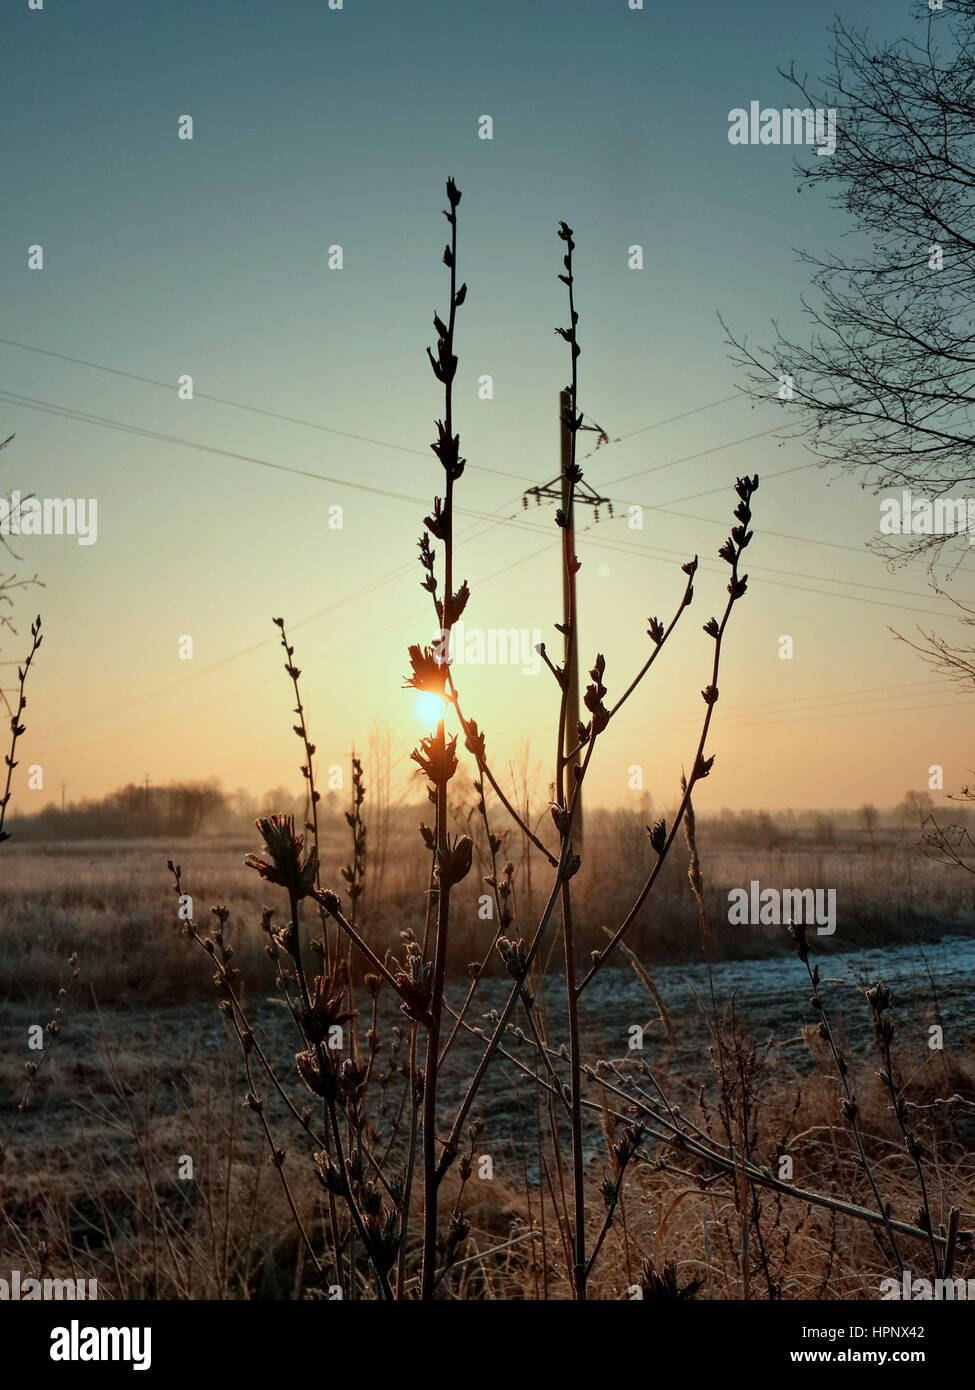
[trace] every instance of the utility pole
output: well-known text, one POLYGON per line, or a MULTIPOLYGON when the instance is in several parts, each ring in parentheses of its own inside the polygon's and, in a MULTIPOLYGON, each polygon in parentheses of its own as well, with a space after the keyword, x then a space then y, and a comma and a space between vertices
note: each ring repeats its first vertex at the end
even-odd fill
MULTIPOLYGON (((527 507, 527 497, 533 496, 538 506, 543 498, 559 499, 562 511, 566 519, 566 550, 571 560, 575 559, 574 511, 577 504, 592 506, 598 522, 600 505, 607 505, 611 517, 613 513, 611 500, 598 495, 581 479, 572 490, 568 474, 572 452, 571 433, 567 423, 573 409, 572 394, 568 389, 562 389, 559 399, 560 454, 560 475, 546 484, 529 488, 522 498, 523 507, 527 507)), ((575 568, 565 564, 560 550, 563 598, 563 625, 567 635, 564 666, 567 682, 566 721, 563 756, 568 757, 578 744, 577 726, 580 718, 578 643, 579 612, 576 595, 575 568)), ((573 822, 573 839, 581 846, 583 835, 582 801, 580 793, 573 822)), ((603 429, 594 424, 583 425, 579 428, 597 432, 604 441, 607 437, 603 429)), ((575 777, 570 773, 567 789, 570 794, 575 788, 575 777)), ((578 759, 573 759, 573 766, 578 765, 578 759)))

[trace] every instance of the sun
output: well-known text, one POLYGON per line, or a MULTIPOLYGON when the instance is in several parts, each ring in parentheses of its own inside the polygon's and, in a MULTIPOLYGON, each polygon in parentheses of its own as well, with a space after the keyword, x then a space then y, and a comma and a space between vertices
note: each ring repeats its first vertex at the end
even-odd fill
POLYGON ((432 728, 438 725, 441 719, 445 717, 447 706, 446 700, 438 694, 428 691, 418 693, 414 701, 414 709, 417 719, 426 726, 432 728))

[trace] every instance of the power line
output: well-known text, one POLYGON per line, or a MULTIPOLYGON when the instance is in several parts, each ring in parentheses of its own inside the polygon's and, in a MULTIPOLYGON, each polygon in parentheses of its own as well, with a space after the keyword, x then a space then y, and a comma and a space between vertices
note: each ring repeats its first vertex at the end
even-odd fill
MULTIPOLYGON (((147 731, 201 710, 206 709, 272 684, 275 678, 269 678, 251 686, 202 705, 193 706, 190 710, 183 709, 173 715, 135 729, 109 734, 98 739, 64 749, 48 750, 47 757, 57 753, 71 753, 109 741, 113 739, 147 731)), ((333 657, 353 646, 359 646, 364 642, 422 616, 428 611, 426 605, 422 610, 395 620, 367 634, 357 634, 355 638, 343 645, 305 661, 305 667, 333 657)), ((111 714, 130 707, 135 703, 141 703, 181 686, 181 681, 118 707, 106 713, 91 714, 48 729, 48 733, 67 727, 74 723, 101 720, 111 714)), ((778 581, 756 579, 754 583, 776 583, 778 587, 792 588, 830 598, 845 598, 868 604, 888 607, 903 608, 907 606, 890 604, 853 595, 831 594, 803 586, 784 584, 778 581)), ((186 680, 196 679, 209 674, 226 664, 273 642, 275 638, 267 638, 249 647, 213 663, 203 671, 188 673, 186 680)), ((547 551, 548 545, 516 561, 509 562, 491 574, 475 582, 475 587, 480 587, 507 573, 517 565, 539 557, 547 551)), ((362 591, 356 593, 338 601, 327 609, 306 617, 288 627, 293 631, 345 605, 360 596, 362 591)), ((638 553, 643 553, 645 558, 671 565, 671 560, 647 553, 640 547, 635 547, 638 553)), ((589 542, 602 548, 619 549, 620 545, 588 538, 589 542)), ((716 566, 701 565, 700 569, 715 573, 725 573, 716 566)), ((921 612, 933 616, 941 616, 926 610, 906 607, 906 611, 921 612)), ((395 573, 407 572, 414 568, 414 561, 395 573)), ((389 581, 385 579, 374 581, 368 588, 376 587, 389 581)), ((678 556, 684 552, 669 552, 678 556)), ((497 524, 504 520, 498 517, 497 524)))
POLYGON ((602 438, 592 450, 584 456, 583 461, 595 455, 600 448, 624 442, 629 439, 646 432, 696 415, 720 405, 742 398, 739 393, 705 403, 692 409, 628 432, 612 439, 602 438))
MULTIPOLYGON (((131 433, 161 442, 205 452, 209 452, 218 456, 292 474, 313 480, 327 482, 334 486, 343 486, 353 489, 423 507, 428 506, 428 500, 409 494, 393 492, 386 488, 359 483, 353 480, 336 478, 310 470, 302 469, 292 465, 282 464, 233 451, 167 434, 149 427, 140 426, 66 406, 17 393, 0 391, 0 400, 6 399, 9 403, 41 412, 72 419, 125 433, 131 433)), ((674 460, 646 471, 653 472, 693 458, 701 457, 759 436, 751 436, 739 441, 732 441, 683 459, 674 460)), ((137 380, 152 380, 133 373, 126 373, 114 368, 102 367, 97 364, 84 363, 115 374, 133 377, 137 380)), ((459 513, 483 519, 490 514, 470 508, 456 507, 459 513)), ((725 485, 687 498, 675 499, 679 502, 726 491, 725 485)), ((530 481, 522 475, 507 473, 485 467, 481 470, 516 479, 530 481)), ((665 511, 667 504, 638 504, 652 510, 665 511)), ((798 469, 789 469, 765 475, 766 481, 798 469)), ((48 353, 40 348, 31 350, 44 351, 46 355, 64 358, 65 354, 48 353)), ((617 505, 624 506, 633 505, 620 499, 612 499, 617 505)), ((405 450, 422 457, 429 457, 419 451, 405 450)), ((83 360, 66 357, 65 360, 81 362, 83 360)), ((349 437, 365 439, 365 436, 351 435, 349 437)), ((282 419, 294 419, 295 417, 278 416, 282 419)), ((644 430, 655 428, 651 425, 643 427, 644 430)), ((816 464, 807 464, 799 467, 810 467, 816 464)), ((505 519, 515 522, 515 516, 505 519)), ((0 342, 9 342, 13 340, 0 339, 0 342)), ((152 381, 158 386, 167 384, 152 381)), ((776 429, 764 433, 777 433, 776 429)), ((371 440, 367 442, 381 443, 381 441, 371 440)), ((253 409, 242 405, 241 409, 253 409)), ((296 421, 300 423, 307 424, 312 422, 296 421)), ((684 414, 693 414, 698 412, 692 411, 684 414)), ((468 467, 479 467, 469 463, 468 467)), ((697 410, 707 409, 706 405, 697 410)), ((811 539, 808 543, 817 543, 811 539)), ((222 398, 213 397, 214 401, 222 398)), ((401 448, 392 444, 390 447, 401 448)), ((711 520, 706 518, 698 518, 702 520, 711 520)), ((722 400, 735 399, 731 397, 722 400)), ((238 403, 226 402, 233 405, 238 403)), ((662 424, 667 422, 656 422, 662 424)))
MULTIPOLYGON (((905 691, 914 691, 914 697, 920 698, 925 691, 933 695, 943 694, 953 687, 953 683, 949 678, 900 683, 804 696, 789 696, 783 699, 750 702, 724 707, 733 709, 737 713, 759 712, 765 709, 780 709, 785 705, 801 713, 800 706, 808 704, 817 707, 827 704, 840 703, 853 703, 861 705, 889 699, 903 699, 905 691)), ((686 718, 692 723, 697 721, 697 715, 689 714, 674 717, 686 718)))
MULTIPOLYGON (((429 460, 431 455, 429 450, 421 450, 325 425, 321 423, 199 391, 194 388, 193 397, 280 421, 298 425, 345 438, 408 454, 429 460)), ((88 360, 0 337, 1 344, 157 387, 171 394, 174 388, 172 383, 88 360)), ((532 481, 529 478, 480 465, 468 464, 470 468, 521 481, 532 481)))
MULTIPOLYGON (((321 423, 199 391, 194 388, 194 397, 281 421, 429 459, 429 450, 420 450, 328 426, 321 423)), ((173 383, 75 356, 0 337, 0 344, 157 387, 172 394, 173 383)), ((607 444, 619 443, 648 431, 691 417, 725 403, 743 398, 737 393, 700 405, 690 410, 638 428, 611 440, 606 440, 607 444)), ((530 478, 481 465, 468 464, 469 467, 522 481, 532 482, 530 478)))
MULTIPOLYGON (((194 391, 195 397, 264 416, 409 454, 429 460, 429 452, 324 425, 317 422, 203 392, 194 391)), ((0 337, 0 344, 151 385, 172 393, 172 383, 75 356, 0 337)), ((659 471, 779 432, 782 427, 778 427, 731 441, 615 479, 608 486, 659 471)), ((128 425, 51 403, 46 407, 53 413, 66 413, 73 417, 121 430, 147 434, 164 442, 183 443, 186 447, 211 448, 142 427, 128 425)), ((715 407, 742 398, 738 392, 641 427, 609 440, 609 444, 619 443, 654 429, 692 417, 715 407)), ((863 548, 761 528, 762 534, 803 543, 842 549, 863 555, 863 548)), ((723 521, 670 511, 666 504, 642 504, 648 509, 720 526, 724 525, 723 521)), ((532 481, 525 476, 467 462, 469 468, 520 481, 532 481)), ((315 477, 354 488, 365 487, 350 481, 329 479, 323 475, 292 469, 301 476, 315 477)), ((243 455, 228 455, 240 459, 283 469, 287 466, 249 458, 243 455)), ((25 404, 31 402, 42 408, 37 399, 25 396, 11 403, 25 404)), ((765 475, 769 479, 800 469, 791 469, 765 475)), ((384 489, 375 489, 379 494, 393 496, 384 489)), ((422 499, 409 498, 415 503, 423 505, 422 499)), ((407 495, 400 494, 397 500, 407 500, 407 495)), ((614 498, 618 505, 631 505, 614 498)), ((694 498, 712 494, 699 492, 694 498)), ((0 393, 13 397, 19 393, 0 393)), ((800 468, 815 467, 814 462, 800 468)), ((713 491, 725 491, 723 486, 713 491)), ((592 457, 596 450, 585 457, 592 457)), ((922 562, 919 556, 914 562, 922 562)))
POLYGON ((610 443, 621 442, 656 428, 688 418, 730 401, 742 399, 741 395, 737 392, 731 395, 701 405, 682 413, 628 432, 620 436, 610 443))
MULTIPOLYGON (((277 676, 263 680, 243 689, 238 689, 205 704, 182 709, 175 714, 138 728, 114 732, 83 744, 46 751, 46 755, 72 753, 113 740, 149 730, 240 697, 277 682, 277 676)), ((365 635, 358 634, 348 642, 319 655, 303 660, 302 665, 306 667, 332 658, 354 646, 360 646, 365 641, 380 635, 407 622, 411 622, 429 612, 429 605, 424 605, 423 609, 397 619, 365 635)), ((517 565, 544 554, 548 550, 547 546, 516 561, 510 562, 477 582, 480 587, 509 572, 517 565)), ((210 665, 205 672, 194 673, 186 678, 210 673, 218 667, 270 643, 279 641, 276 637, 270 637, 240 653, 236 653, 210 665)), ((324 614, 319 613, 288 625, 289 633, 324 614)), ((51 726, 46 732, 50 733, 69 725, 63 724, 58 726, 51 726)), ((103 714, 86 716, 87 720, 104 718, 109 716, 103 714)), ((142 702, 164 692, 154 692, 153 695, 142 697, 142 702)), ((415 570, 415 562, 411 562, 408 569, 415 570)), ((176 688, 180 683, 175 683, 167 689, 176 688)), ((340 600, 336 607, 349 600, 340 600)))
POLYGON ((773 724, 793 724, 827 720, 844 720, 863 717, 877 718, 895 714, 921 712, 946 709, 971 709, 971 698, 961 698, 954 701, 920 705, 908 705, 886 709, 842 710, 819 714, 803 711, 796 712, 794 716, 772 714, 747 722, 726 720, 722 723, 716 722, 715 727, 716 734, 723 730, 743 730, 766 727, 773 724))
MULTIPOLYGON (((89 713, 50 727, 46 732, 51 733, 82 723, 99 721, 183 687, 187 682, 200 679, 231 663, 272 643, 276 639, 269 637, 211 663, 203 669, 190 672, 181 680, 106 709, 89 713)), ((330 605, 289 625, 292 631, 332 613, 374 590, 414 570, 415 562, 410 561, 330 605)), ((800 585, 787 584, 780 580, 765 580, 758 578, 752 581, 758 584, 770 584, 833 599, 838 598, 938 617, 939 613, 906 605, 892 604, 855 595, 837 594, 800 585)), ((643 558, 671 565, 673 556, 680 557, 685 552, 665 551, 662 555, 652 554, 648 548, 619 541, 603 541, 587 536, 585 541, 599 548, 639 555, 643 558)), ((362 642, 423 615, 425 608, 363 636, 359 635, 351 642, 311 661, 323 660, 362 642)), ((182 711, 171 717, 124 733, 142 732, 179 718, 184 714, 211 707, 235 696, 230 696, 182 711)), ((549 547, 545 546, 516 561, 510 562, 490 576, 475 582, 480 585, 511 570, 514 566, 544 554, 549 547)), ((97 743, 109 741, 113 734, 104 738, 57 752, 73 752, 79 747, 93 746, 97 743)), ((261 688, 273 682, 269 679, 234 694, 242 694, 261 688)), ((716 566, 701 564, 701 570, 712 573, 725 573, 716 566)), ((492 519, 492 525, 504 524, 507 518, 497 517, 492 519)), ((477 533, 474 540, 493 528, 489 525, 477 533)), ((530 527, 536 531, 545 531, 540 527, 530 527)))
MULTIPOLYGON (((727 484, 669 500, 661 506, 672 506, 714 495, 728 490, 727 484)), ((804 464, 793 466, 770 473, 761 474, 761 483, 766 483, 774 479, 819 466, 816 459, 804 464)), ((613 502, 620 506, 631 505, 614 497, 613 502)), ((640 504, 650 509, 655 505, 651 503, 640 504)))
MULTIPOLYGON (((203 399, 232 408, 408 454, 430 460, 429 452, 324 425, 317 422, 195 390, 193 399, 203 399)), ((0 337, 1 344, 153 386, 172 394, 173 383, 74 356, 0 337)), ((201 448, 208 447, 135 426, 130 426, 52 403, 45 403, 48 410, 96 423, 163 439, 167 442, 182 442, 188 447, 201 448)), ((696 454, 677 459, 613 480, 607 486, 703 457, 780 431, 782 426, 711 447, 696 454)), ((741 397, 736 393, 638 428, 608 442, 618 443, 646 432, 696 415, 741 397)), ((468 468, 522 482, 533 483, 531 477, 468 462, 468 468)), ((19 404, 34 402, 36 408, 42 408, 36 397, 21 396, 10 403, 19 404)), ((18 397, 20 393, 4 393, 11 397, 18 397)), ((265 462, 263 466, 284 468, 265 462)), ((235 455, 243 460, 248 456, 235 455)))
POLYGON ((256 465, 276 471, 285 472, 331 484, 424 506, 428 505, 427 501, 412 495, 393 492, 386 488, 342 479, 289 465, 282 464, 186 439, 149 428, 135 425, 20 394, 0 390, 0 399, 25 408, 148 438, 186 448, 256 465))
MULTIPOLYGON (((428 500, 406 494, 392 493, 388 489, 375 487, 345 479, 338 479, 308 470, 299 469, 291 465, 276 464, 270 461, 199 443, 167 435, 162 432, 128 424, 71 408, 10 392, 0 392, 0 399, 6 398, 27 408, 78 419, 84 422, 160 440, 160 441, 211 453, 220 456, 306 477, 318 481, 324 481, 336 486, 343 486, 424 507, 428 506, 428 500)), ((333 612, 369 592, 409 572, 412 567, 412 562, 396 568, 386 575, 375 580, 355 593, 302 620, 296 627, 333 612)), ((928 616, 941 616, 926 609, 916 609, 906 605, 890 604, 864 598, 857 595, 835 594, 831 592, 807 588, 806 586, 784 584, 779 580, 778 585, 833 598, 841 598, 909 611, 920 612, 928 616)), ((539 533, 548 534, 548 528, 538 526, 510 517, 500 517, 495 514, 486 513, 472 509, 458 507, 457 512, 483 520, 488 520, 490 524, 485 530, 499 524, 510 524, 539 533)), ((663 563, 661 556, 651 554, 648 548, 623 541, 599 540, 587 536, 587 542, 601 548, 611 549, 631 554, 638 554, 647 559, 655 559, 663 563)), ((238 658, 262 647, 274 639, 269 638, 211 664, 206 670, 192 673, 186 679, 198 678, 238 658)), ((857 581, 837 581, 825 576, 796 574, 791 577, 798 578, 809 578, 830 583, 850 583, 857 587, 880 589, 899 594, 903 591, 888 588, 884 586, 862 584, 857 581)), ((765 481, 817 465, 813 462, 798 467, 780 470, 775 473, 765 475, 765 481)), ((155 691, 147 695, 114 708, 110 712, 131 708, 133 703, 140 703, 166 691, 155 691)), ((674 499, 677 503, 694 498, 727 491, 723 485, 685 498, 674 499)), ((750 436, 745 439, 718 446, 690 457, 700 457, 723 448, 732 446, 758 436, 750 436)), ((62 728, 91 719, 106 717, 97 713, 93 715, 81 716, 76 719, 54 727, 62 728)), ((692 414, 734 397, 730 397, 718 402, 710 403, 684 414, 692 414)), ((103 369, 121 375, 136 376, 136 374, 121 372, 117 369, 103 369)), ((184 680, 171 685, 168 689, 182 688, 184 680)), ((680 556, 683 552, 663 551, 664 555, 680 556)), ((664 510, 668 504, 660 504, 660 508, 654 508, 653 504, 647 504, 650 509, 664 510)), ((792 575, 790 571, 774 570, 776 574, 792 575)), ((713 567, 703 566, 714 572, 719 572, 713 567)), ((657 471, 666 464, 647 471, 657 471)), ((164 385, 171 389, 167 384, 154 382, 151 384, 164 385)), ((47 354, 54 356, 66 356, 62 354, 47 354)), ((68 358, 65 360, 80 361, 82 360, 68 358)), ((758 579, 756 583, 769 582, 758 579)), ((655 426, 647 426, 642 429, 650 429, 655 426)), ((776 429, 764 433, 776 433, 776 429)), ((355 437, 366 439, 365 435, 355 437)), ((672 462, 690 461, 686 459, 672 462)), ((721 524, 713 520, 711 524, 721 524)), ((641 433, 641 429, 632 433, 641 433)), ((768 571, 770 567, 761 567, 768 571)), ((83 364, 96 366, 100 364, 83 364)), ((376 443, 381 441, 368 441, 376 443)), ((712 520, 706 518, 700 520, 712 520)))
MULTIPOLYGON (((668 469, 679 464, 696 460, 738 445, 779 433, 784 427, 780 425, 768 430, 763 431, 735 440, 716 445, 687 456, 665 462, 615 478, 604 486, 611 487, 620 483, 668 469)), ((783 442, 801 436, 789 434, 783 442)))
MULTIPOLYGON (((47 402, 13 393, 0 391, 0 399, 15 397, 14 403, 34 409, 66 415, 83 421, 231 459, 328 483, 333 486, 346 487, 425 508, 429 505, 429 499, 391 491, 385 488, 342 479, 232 451, 166 434, 161 432, 47 402)), ((828 576, 809 575, 776 568, 775 573, 827 583, 845 583, 853 586, 900 594, 906 592, 889 586, 865 584, 859 581, 837 581, 828 576)), ((643 547, 629 545, 623 541, 611 542, 590 539, 590 543, 611 548, 625 548, 632 552, 643 553, 643 547)), ((546 528, 511 517, 503 519, 507 523, 539 533, 549 534, 546 528)), ((491 514, 476 509, 457 506, 455 512, 482 520, 494 520, 491 514)), ((795 470, 782 470, 777 474, 766 475, 766 479, 778 476, 795 470)), ((923 596, 908 590, 906 596, 923 596)), ((726 491, 723 486, 712 491, 726 491)), ((682 552, 665 552, 676 556, 682 552)), ((931 610, 918 610, 930 614, 931 610)))
MULTIPOLYGON (((229 664, 278 641, 278 637, 270 636, 245 648, 209 663, 204 667, 188 672, 178 680, 118 705, 87 713, 48 727, 46 732, 51 733, 83 723, 100 720, 183 687, 189 682, 203 678, 229 664)), ((312 622, 327 616, 395 580, 416 572, 417 562, 413 558, 380 576, 340 599, 288 625, 289 632, 294 632, 312 622)), ((477 530, 473 537, 469 533, 476 528, 472 524, 458 534, 457 539, 478 539, 499 524, 503 524, 507 518, 495 517, 490 524, 477 530)), ((374 636, 403 620, 397 622, 367 635, 374 636)))
MULTIPOLYGON (((927 594, 845 579, 836 579, 823 575, 811 575, 775 567, 751 565, 748 572, 756 583, 775 583, 779 586, 800 589, 804 586, 784 584, 779 581, 756 579, 755 574, 762 572, 802 579, 809 579, 893 593, 902 596, 914 596, 927 597, 927 594)), ((598 541, 588 530, 580 539, 591 545, 624 553, 641 555, 645 558, 669 563, 667 557, 686 558, 686 551, 671 550, 656 546, 648 547, 619 539, 598 541)), ((931 610, 896 604, 889 604, 851 594, 835 594, 831 591, 812 590, 808 591, 832 598, 843 598, 865 603, 879 603, 884 606, 903 609, 938 617, 943 615, 931 610)), ((701 562, 699 570, 715 573, 723 573, 717 566, 701 562)))

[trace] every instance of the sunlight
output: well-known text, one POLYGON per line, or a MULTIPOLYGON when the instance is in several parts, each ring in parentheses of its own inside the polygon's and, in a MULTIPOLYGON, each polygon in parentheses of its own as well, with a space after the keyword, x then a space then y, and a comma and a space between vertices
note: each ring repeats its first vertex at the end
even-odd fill
POLYGON ((435 728, 445 716, 447 708, 447 701, 442 697, 432 692, 419 692, 414 701, 414 709, 417 719, 423 724, 431 729, 435 728))

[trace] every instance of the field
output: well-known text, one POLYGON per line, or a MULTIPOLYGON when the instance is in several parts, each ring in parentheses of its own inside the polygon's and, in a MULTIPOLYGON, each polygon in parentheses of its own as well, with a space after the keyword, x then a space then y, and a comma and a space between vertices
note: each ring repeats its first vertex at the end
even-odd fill
MULTIPOLYGON (((295 1070, 292 1016, 267 954, 260 910, 276 891, 241 865, 255 841, 199 838, 180 844, 120 841, 6 846, 0 902, 0 957, 3 980, 0 1137, 13 1127, 3 1169, 3 1263, 98 1280, 100 1297, 334 1298, 336 1277, 322 1278, 295 1228, 293 1200, 312 1248, 321 1249, 330 1217, 328 1198, 314 1169, 284 1137, 286 1189, 267 1158, 265 1117, 277 1140, 308 1096, 295 1070), (241 1102, 254 1085, 217 999, 211 960, 181 931, 167 858, 177 859, 200 921, 216 903, 231 909, 223 932, 241 972, 238 997, 283 1085, 260 1115, 241 1102), (29 1028, 51 1021, 62 985, 60 1028, 39 1053, 28 1049, 29 1028), (28 1062, 42 1062, 21 1110, 28 1062), (66 961, 77 952, 77 981, 66 961)), ((828 884, 838 890, 835 934, 810 933, 810 954, 821 961, 833 1037, 849 1059, 872 1169, 899 1221, 914 1223, 920 1202, 917 1176, 882 1084, 865 987, 882 977, 891 985, 897 1080, 924 1148, 930 1201, 938 1217, 975 1207, 975 1079, 966 1001, 975 967, 970 876, 950 873, 917 850, 915 834, 891 831, 872 844, 789 843, 775 850, 724 844, 709 851, 707 825, 700 831, 712 965, 705 958, 684 846, 630 943, 638 962, 605 970, 585 1002, 581 1022, 593 1068, 582 1140, 588 1180, 612 1184, 621 1138, 655 1086, 716 1144, 728 1129, 759 1166, 790 1173, 787 1184, 869 1208, 872 1194, 841 1112, 843 1096, 809 1001, 809 981, 786 927, 730 927, 728 889, 744 884, 828 884), (941 1026, 944 1046, 929 1048, 930 1028, 941 1026)), ((745 1201, 696 1154, 644 1139, 603 1246, 590 1297, 689 1296, 720 1298, 874 1298, 891 1264, 874 1224, 754 1186, 745 1201), (761 1241, 747 1266, 741 1258, 743 1226, 761 1241)), ((532 1075, 539 1058, 523 1018, 507 1027, 501 1056, 470 1112, 470 1176, 447 1175, 448 1198, 470 1224, 436 1296, 460 1298, 566 1297, 572 1285, 558 1222, 566 1180, 552 1142, 561 1121, 532 1075)), ((594 946, 644 874, 650 846, 640 816, 594 812, 586 829, 598 869, 580 873, 577 892, 579 937, 594 946)), ((419 933, 425 856, 404 815, 390 833, 380 901, 365 886, 357 907, 360 929, 376 950, 402 951, 402 931, 419 933)), ((380 1094, 370 1121, 369 1145, 403 1163, 410 1023, 387 997, 376 1000, 375 1046, 357 1019, 358 1046, 372 1052, 380 1094)), ((567 1042, 562 961, 555 955, 531 974, 539 1024, 554 1059, 567 1042)), ((442 1069, 439 1105, 445 1118, 460 1105, 484 1041, 462 1027, 442 1069)), ((480 919, 474 888, 457 906, 457 959, 485 957, 497 926, 480 919)), ((496 951, 466 1024, 486 1029, 508 993, 496 951)), ((526 910, 536 908, 544 874, 524 848, 511 876, 526 910)), ((335 882, 350 832, 336 823, 322 834, 323 860, 335 882)), ((452 972, 445 998, 456 1018, 470 982, 452 972)), ((403 1270, 406 1295, 415 1286, 414 1253, 403 1270)), ((366 1297, 363 1271, 342 1292, 366 1297)), ((588 1215, 594 1241, 604 1220, 596 1209, 588 1215)), ((920 1272, 925 1254, 908 1242, 920 1272)), ((975 1274, 960 1257, 956 1274, 975 1274)))

